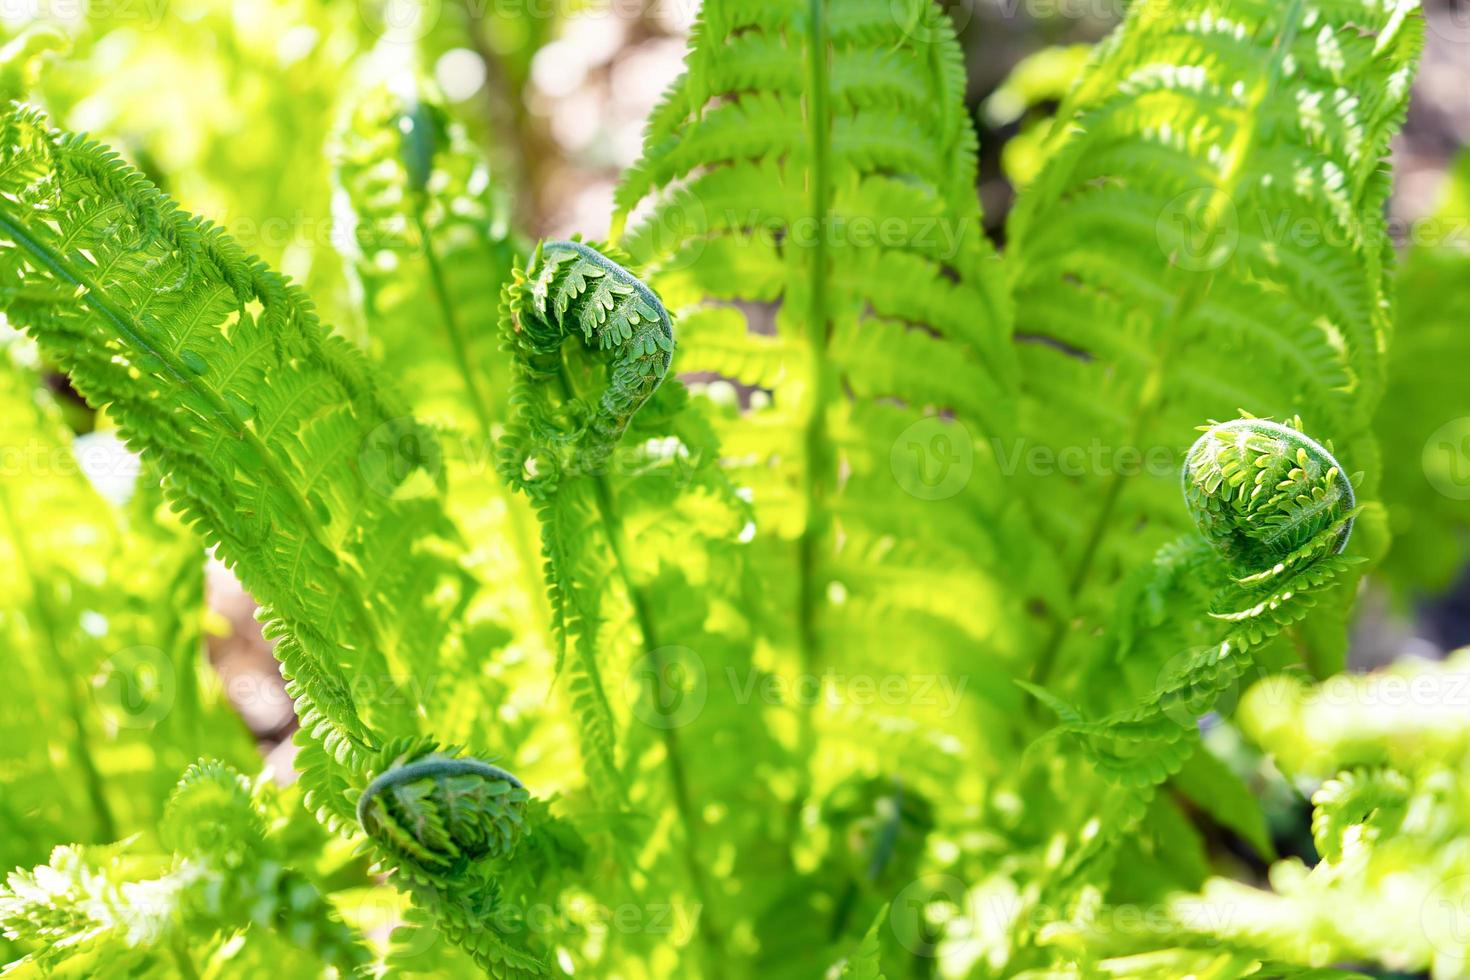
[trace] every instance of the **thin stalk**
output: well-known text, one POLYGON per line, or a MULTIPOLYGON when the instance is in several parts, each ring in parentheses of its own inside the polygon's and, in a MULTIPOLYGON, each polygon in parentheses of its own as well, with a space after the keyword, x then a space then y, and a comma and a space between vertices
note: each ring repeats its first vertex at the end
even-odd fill
MULTIPOLYGON (((681 856, 701 907, 697 925, 706 948, 708 973, 713 977, 724 975, 720 960, 725 946, 721 931, 710 913, 710 900, 713 890, 699 858, 703 825, 689 789, 687 772, 677 731, 671 726, 660 726, 671 791, 685 831, 684 847, 681 856)), ((618 577, 628 595, 643 641, 644 653, 654 667, 660 688, 660 703, 665 703, 666 663, 662 655, 658 633, 645 592, 634 580, 625 557, 624 530, 605 476, 598 474, 584 477, 592 483, 600 521, 609 544, 618 577)), ((564 359, 558 377, 564 394, 569 400, 575 397, 575 385, 568 375, 564 359)))
MULTIPOLYGON (((810 0, 808 50, 810 93, 806 106, 812 144, 811 211, 819 230, 810 253, 807 340, 811 363, 810 402, 804 433, 805 463, 803 489, 806 502, 806 524, 798 546, 798 629, 799 653, 803 672, 811 676, 818 669, 821 655, 816 611, 823 600, 818 583, 819 551, 826 536, 827 450, 826 413, 830 383, 826 354, 829 341, 828 307, 828 259, 825 229, 830 203, 830 137, 828 48, 825 0, 810 0)), ((796 839, 801 813, 811 787, 810 760, 815 747, 814 705, 806 702, 799 713, 799 758, 804 759, 788 819, 788 839, 796 839)))
MULTIPOLYGON (((416 195, 413 215, 423 246, 423 252, 437 306, 472 410, 476 419, 483 448, 493 446, 493 417, 478 375, 470 359, 466 334, 459 321, 435 244, 426 219, 422 195, 416 195)), ((540 553, 525 522, 525 511, 513 498, 513 493, 497 473, 496 478, 506 498, 507 523, 512 546, 519 564, 537 630, 547 642, 548 649, 555 645, 545 604, 545 589, 539 573, 540 553)))

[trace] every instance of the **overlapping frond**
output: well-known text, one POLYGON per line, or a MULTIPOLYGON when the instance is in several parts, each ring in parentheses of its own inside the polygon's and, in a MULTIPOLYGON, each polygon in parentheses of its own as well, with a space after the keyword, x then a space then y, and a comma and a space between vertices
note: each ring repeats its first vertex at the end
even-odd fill
MULTIPOLYGON (((1420 25, 1409 1, 1190 3, 1136 5, 1121 28, 1104 43, 1060 111, 1042 174, 1022 194, 1009 226, 1009 262, 1016 284, 1018 345, 1026 388, 1022 422, 1028 438, 1056 452, 1097 446, 1107 454, 1077 473, 1044 473, 1033 489, 1039 523, 1062 559, 1062 575, 1049 602, 1059 620, 1101 621, 1112 587, 1180 528, 1174 472, 1183 434, 1201 417, 1309 415, 1315 432, 1332 441, 1364 471, 1363 499, 1376 494, 1379 467, 1368 424, 1383 391, 1389 333, 1388 241, 1383 216, 1388 140, 1402 116, 1419 46, 1420 25)), ((1059 628, 1060 663, 1081 684, 1088 629, 1059 628)), ((1376 534, 1362 535, 1365 554, 1382 550, 1376 534)))
POLYGON ((433 590, 456 581, 439 543, 451 534, 428 482, 414 480, 428 437, 381 395, 361 355, 321 328, 304 297, 217 230, 185 213, 100 145, 50 129, 35 111, 13 105, 0 123, 0 160, 3 302, 8 318, 31 333, 93 403, 106 407, 131 445, 163 468, 170 500, 268 608, 277 625, 269 627, 305 728, 349 767, 380 731, 414 731, 408 698, 359 699, 351 689, 350 675, 369 677, 385 691, 433 667, 442 630, 433 590))
MULTIPOLYGON (((753 504, 753 568, 767 588, 758 608, 758 626, 779 652, 774 667, 787 683, 808 684, 826 672, 879 677, 893 673, 892 652, 927 637, 912 675, 1001 673, 1023 623, 1004 577, 1018 572, 1005 562, 1027 553, 1018 502, 1004 491, 1000 448, 1014 438, 1016 381, 1008 294, 975 197, 976 139, 964 107, 963 60, 947 15, 926 0, 892 3, 785 1, 771 4, 707 3, 696 22, 684 73, 649 120, 642 157, 617 189, 615 227, 681 325, 680 369, 734 382, 743 409, 715 418, 728 473, 753 504)), ((789 705, 799 726, 801 755, 832 734, 832 757, 819 756, 796 794, 824 793, 853 769, 882 765, 882 755, 849 713, 828 711, 826 697, 789 705)), ((890 715, 896 727, 921 721, 969 739, 976 714, 890 702, 869 704, 864 716, 890 715)))

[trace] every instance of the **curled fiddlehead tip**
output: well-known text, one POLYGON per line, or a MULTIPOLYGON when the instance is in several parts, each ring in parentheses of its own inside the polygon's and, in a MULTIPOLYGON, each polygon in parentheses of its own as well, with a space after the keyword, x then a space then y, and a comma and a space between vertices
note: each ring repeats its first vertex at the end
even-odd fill
POLYGON ((1351 534, 1355 497, 1351 482, 1329 449, 1303 433, 1299 418, 1284 424, 1263 419, 1243 418, 1209 425, 1187 454, 1181 477, 1186 503, 1200 531, 1217 551, 1235 567, 1253 571, 1272 566, 1320 540, 1332 554, 1342 552, 1351 534))
POLYGON ((376 775, 360 796, 357 808, 359 822, 369 835, 406 866, 435 880, 454 876, 477 859, 505 856, 514 849, 522 830, 528 792, 513 774, 476 758, 461 756, 453 749, 440 750, 433 742, 392 745, 382 752, 376 775))
POLYGON ((513 484, 541 497, 552 492, 561 473, 598 471, 636 412, 651 398, 669 371, 674 345, 671 317, 655 293, 617 260, 623 257, 616 250, 571 239, 541 242, 525 268, 516 270, 503 295, 505 340, 517 359, 518 381, 513 397, 518 414, 501 452, 500 469, 513 484))

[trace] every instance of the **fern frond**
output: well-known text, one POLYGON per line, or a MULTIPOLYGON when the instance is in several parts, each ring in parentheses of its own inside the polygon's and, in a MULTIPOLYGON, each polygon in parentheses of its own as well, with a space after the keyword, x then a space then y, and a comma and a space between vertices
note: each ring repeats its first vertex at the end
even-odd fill
MULTIPOLYGON (((1299 426, 1244 419, 1210 426, 1188 454, 1182 473, 1185 503, 1214 557, 1201 561, 1187 544, 1161 548, 1152 582, 1142 592, 1161 585, 1162 617, 1172 625, 1161 637, 1134 644, 1128 655, 1155 678, 1135 704, 1092 719, 1052 692, 1028 686, 1062 720, 1056 731, 1080 746, 1092 779, 1101 777, 1105 816, 1087 820, 1063 861, 1048 873, 1042 905, 1069 908, 1086 888, 1108 879, 1118 855, 1117 835, 1138 826, 1157 787, 1179 772, 1200 744, 1196 724, 1226 694, 1237 687, 1264 645, 1308 614, 1320 593, 1335 586, 1355 561, 1341 555, 1358 512, 1340 465, 1327 449, 1304 435, 1299 426), (1183 564, 1204 582, 1215 582, 1213 598, 1171 587, 1183 564), (1153 658, 1179 637, 1199 644, 1174 653, 1168 662, 1153 658)), ((1139 603, 1144 596, 1128 594, 1124 602, 1139 603)))
MULTIPOLYGON (((1420 43, 1421 26, 1409 2, 1369 0, 1224 3, 1189 1, 1133 7, 1122 27, 1101 46, 1058 113, 1042 173, 1021 194, 1008 228, 1025 392, 1023 419, 1027 437, 1053 450, 1092 445, 1156 455, 1177 453, 1177 437, 1199 418, 1226 418, 1242 408, 1262 418, 1310 414, 1315 428, 1365 469, 1358 493, 1371 502, 1379 477, 1369 423, 1382 394, 1390 329, 1387 236, 1383 217, 1388 139, 1401 121, 1420 43)), ((1058 622, 1102 623, 1111 588, 1181 527, 1167 467, 1102 465, 1077 474, 1042 476, 1031 491, 1041 529, 1063 560, 1065 590, 1045 600, 1057 608, 1058 622)), ((1055 659, 1076 690, 1089 686, 1088 627, 1057 626, 1055 659)), ((1365 533, 1360 544, 1370 556, 1382 545, 1365 533)))
MULTIPOLYGON (((1193 724, 1251 665, 1251 652, 1308 614, 1316 594, 1336 584, 1339 576, 1356 562, 1343 556, 1357 513, 1352 487, 1328 449, 1302 433, 1299 419, 1291 426, 1250 418, 1210 425, 1189 452, 1182 471, 1185 504, 1215 557, 1216 568, 1197 571, 1202 577, 1211 572, 1220 585, 1208 606, 1193 611, 1215 635, 1209 644, 1167 665, 1138 705, 1090 722, 1051 693, 1037 691, 1063 716, 1065 730, 1081 736, 1099 767, 1140 788, 1151 788, 1176 771, 1193 748, 1193 724)), ((1177 545, 1160 550, 1155 581, 1167 581, 1184 549, 1177 545)), ((1168 609, 1176 617, 1190 614, 1188 604, 1168 609)))
POLYGON ((390 687, 435 664, 433 585, 461 586, 436 543, 453 536, 431 492, 411 481, 429 438, 380 394, 362 357, 320 326, 303 296, 240 249, 223 232, 187 215, 102 146, 49 129, 36 111, 14 105, 0 121, 0 185, 10 203, 0 207, 0 298, 11 321, 25 328, 69 373, 80 391, 113 414, 130 444, 165 468, 169 498, 279 621, 279 656, 306 730, 329 746, 338 762, 354 769, 381 732, 416 730, 406 697, 359 704, 350 690, 348 671, 362 671, 390 687))
MULTIPOLYGON (((804 680, 827 672, 887 675, 893 649, 906 649, 918 629, 931 638, 915 671, 969 675, 977 658, 1001 674, 1026 624, 1012 584, 1029 573, 1006 563, 1034 552, 995 449, 1013 442, 1017 386, 1008 293, 975 197, 976 138, 965 109, 963 59, 946 14, 928 0, 887 3, 784 1, 773 4, 706 3, 694 27, 686 68, 648 124, 642 156, 617 189, 613 236, 633 255, 681 325, 680 370, 708 372, 756 391, 747 408, 715 422, 730 479, 751 499, 756 534, 751 556, 764 583, 791 583, 763 597, 760 623, 775 651, 777 676, 804 680)), ((891 715, 896 728, 922 719, 963 741, 981 742, 968 711, 939 717, 910 705, 871 705, 864 723, 827 711, 816 697, 797 707, 798 755, 809 757, 826 736, 843 765, 812 764, 795 791, 794 815, 810 792, 821 796, 850 769, 885 765, 866 738, 876 715, 891 715)))
POLYGON ((561 649, 559 670, 569 649, 576 657, 567 688, 581 725, 584 753, 594 787, 617 796, 622 780, 616 758, 616 724, 599 660, 598 635, 605 621, 608 579, 630 586, 610 530, 611 510, 603 477, 615 446, 637 411, 652 397, 668 370, 674 347, 671 319, 656 295, 613 258, 579 241, 554 241, 540 244, 526 268, 517 270, 502 299, 502 328, 506 347, 515 355, 516 380, 511 396, 514 413, 498 451, 498 467, 506 480, 532 497, 542 521, 546 572, 561 649))

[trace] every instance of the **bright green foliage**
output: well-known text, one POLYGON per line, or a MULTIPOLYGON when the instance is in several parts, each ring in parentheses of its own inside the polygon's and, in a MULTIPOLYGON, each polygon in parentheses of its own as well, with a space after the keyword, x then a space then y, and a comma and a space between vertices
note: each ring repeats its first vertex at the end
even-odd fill
POLYGON ((152 853, 131 840, 104 848, 57 847, 46 866, 11 874, 0 891, 0 919, 8 937, 36 944, 36 952, 12 965, 6 976, 44 976, 59 968, 76 977, 129 970, 145 976, 195 975, 191 961, 203 964, 213 958, 222 965, 240 957, 218 938, 253 925, 264 931, 280 969, 304 971, 317 961, 348 972, 367 961, 367 951, 326 904, 314 880, 286 863, 285 833, 270 823, 284 812, 267 788, 255 786, 217 761, 190 766, 169 799, 161 824, 170 853, 152 853))
POLYGON ((345 72, 369 34, 369 24, 358 4, 301 3, 290 0, 187 0, 181 3, 125 2, 37 8, 69 42, 30 90, 7 92, 5 98, 31 99, 47 106, 55 125, 88 133, 117 150, 168 193, 226 229, 247 249, 307 288, 328 319, 340 322, 347 306, 341 293, 341 265, 330 246, 338 231, 330 213, 329 157, 324 151, 345 72))
MULTIPOLYGON (((1408 0, 1138 3, 1082 69, 1071 50, 1009 90, 1023 106, 1070 89, 1054 122, 1035 131, 1003 258, 982 233, 963 54, 947 16, 926 0, 708 0, 699 10, 684 71, 650 118, 641 158, 616 189, 612 243, 553 240, 522 249, 496 173, 446 102, 417 66, 460 44, 496 56, 479 28, 509 20, 452 6, 432 23, 396 24, 369 51, 351 12, 312 8, 277 52, 304 104, 273 88, 214 101, 284 140, 301 181, 264 203, 266 162, 211 118, 188 161, 239 149, 178 196, 318 214, 329 157, 338 262, 284 247, 349 331, 335 336, 253 246, 185 214, 149 182, 159 122, 127 149, 138 170, 17 103, 0 114, 0 308, 23 331, 0 372, 0 446, 70 447, 30 362, 61 369, 89 403, 73 424, 116 429, 144 462, 126 510, 104 504, 78 473, 25 468, 0 486, 0 637, 14 652, 17 712, 0 716, 0 859, 23 865, 0 891, 4 954, 17 974, 525 977, 1347 977, 1333 963, 1462 974, 1467 848, 1465 708, 1451 689, 1470 659, 1349 681, 1345 698, 1308 682, 1341 672, 1353 599, 1395 530, 1409 531, 1393 584, 1440 582, 1462 559, 1463 514, 1419 454, 1454 411, 1459 255, 1420 249, 1399 279, 1404 354, 1390 346, 1394 296, 1384 232, 1385 154, 1409 91, 1421 28, 1408 0), (200 680, 201 543, 258 598, 299 715, 299 790, 252 777, 250 750, 200 680), (1277 861, 1267 890, 1244 885, 1223 833, 1276 860, 1267 781, 1311 796, 1317 864, 1277 861), (133 729, 126 709, 158 697, 127 647, 148 647, 176 681, 173 707, 133 729), (1408 671, 1421 686, 1405 705, 1377 693, 1408 671), (322 92, 345 89, 329 140, 322 92), (1442 303, 1410 298, 1423 282, 1452 296, 1442 303)), ((0 87, 48 91, 60 110, 85 115, 85 91, 37 72, 52 44, 40 35, 0 51, 0 87)), ((89 73, 124 29, 97 12, 77 41, 89 73)), ((260 59, 245 45, 219 61, 252 80, 260 59)), ((509 58, 506 91, 519 101, 527 64, 509 58)), ((110 129, 137 117, 104 105, 92 112, 110 129)))
POLYGON ((1470 362, 1470 331, 1465 330, 1467 294, 1459 287, 1470 273, 1470 244, 1465 223, 1470 211, 1470 157, 1462 156, 1452 172, 1441 208, 1421 229, 1426 241, 1410 247, 1398 271, 1396 286, 1398 317, 1390 354, 1388 384, 1375 427, 1384 458, 1383 495, 1394 539, 1383 570, 1394 584, 1407 591, 1443 588, 1453 579, 1470 539, 1470 420, 1470 386, 1465 385, 1465 365, 1470 362))
MULTIPOLYGON (((0 456, 6 469, 0 484, 0 632, 12 669, 8 696, 32 710, 0 715, 0 754, 7 784, 0 806, 12 830, 0 840, 0 860, 8 867, 42 860, 58 839, 98 845, 138 832, 151 832, 180 770, 203 752, 242 762, 254 756, 248 738, 215 689, 206 689, 202 649, 203 553, 175 522, 157 519, 158 494, 140 491, 124 510, 105 502, 86 481, 51 399, 37 391, 35 373, 11 362, 12 349, 0 350, 0 456)), ((126 461, 112 453, 112 466, 126 461)))
POLYGON ((0 232, 9 238, 0 275, 9 282, 7 314, 67 368, 80 391, 115 417, 127 439, 168 473, 164 486, 174 505, 258 597, 273 604, 266 635, 274 640, 302 726, 302 767, 310 804, 333 827, 356 824, 351 798, 366 774, 367 756, 389 736, 413 735, 419 727, 401 686, 429 676, 451 639, 446 615, 467 585, 444 550, 454 533, 437 502, 436 488, 419 473, 428 436, 386 401, 362 357, 339 338, 324 333, 302 296, 215 229, 177 211, 167 199, 102 148, 49 130, 35 112, 15 106, 6 117, 1 184, 10 198, 28 204, 24 225, 11 204, 0 208, 0 232), (354 692, 352 679, 369 684, 370 699, 354 692))
MULTIPOLYGON (((1351 489, 1331 453, 1295 426, 1243 419, 1208 427, 1187 456, 1183 477, 1185 500, 1205 542, 1182 541, 1159 551, 1151 577, 1136 596, 1136 616, 1152 604, 1167 607, 1171 623, 1152 638, 1152 646, 1174 642, 1176 654, 1162 668, 1153 688, 1135 704, 1093 720, 1043 688, 1026 686, 1062 717, 1060 731, 1076 739, 1096 771, 1115 785, 1106 794, 1111 820, 1088 822, 1053 880, 1047 901, 1074 901, 1117 855, 1114 836, 1146 822, 1154 788, 1179 771, 1199 746, 1195 722, 1240 681, 1266 643, 1293 629, 1353 561, 1341 556, 1356 517, 1351 489), (1186 574, 1189 587, 1173 591, 1186 574)), ((1127 650, 1131 658, 1152 653, 1140 643, 1127 650)), ((1248 811, 1235 819, 1255 820, 1248 811)))
POLYGON ((508 280, 515 253, 499 184, 430 85, 389 57, 397 48, 386 44, 362 68, 372 78, 350 97, 333 145, 339 216, 344 231, 342 247, 361 293, 361 305, 372 350, 381 361, 392 365, 400 389, 415 402, 415 413, 433 425, 453 427, 482 442, 493 424, 504 420, 510 371, 498 348, 499 285, 508 280))
POLYGON ((437 924, 455 944, 467 950, 488 974, 498 977, 540 976, 548 969, 539 957, 503 937, 506 912, 500 901, 498 865, 513 854, 521 834, 529 794, 516 778, 503 770, 450 749, 440 752, 435 744, 406 742, 387 746, 373 767, 374 777, 358 798, 357 813, 361 827, 388 857, 395 875, 436 916, 437 924))
MULTIPOLYGON (((1407 97, 1421 32, 1409 2, 1191 2, 1140 5, 1099 49, 1059 113, 1046 167, 1019 202, 1008 226, 1025 392, 1021 416, 1027 438, 1052 448, 1103 446, 1112 454, 1085 476, 1043 474, 1034 489, 1038 525, 1063 559, 1047 599, 1060 623, 1078 615, 1089 625, 1105 618, 1116 583, 1183 527, 1174 468, 1153 462, 1182 450, 1180 436, 1205 418, 1230 418, 1240 409, 1278 420, 1300 414, 1364 473, 1363 500, 1372 501, 1379 473, 1368 426, 1383 390, 1389 329, 1383 202, 1389 185, 1382 161, 1407 97), (1119 448, 1142 452, 1145 464, 1130 463, 1119 448)), ((1087 628, 1059 633, 1056 663, 1073 688, 1089 684, 1087 628)), ((1369 555, 1382 550, 1381 531, 1365 526, 1361 543, 1369 555)))
POLYGON ((1010 790, 1025 798, 1048 794, 1064 801, 1018 831, 1016 844, 1032 848, 1024 877, 1043 879, 1011 941, 1023 946, 1040 940, 1038 925, 1130 888, 1145 892, 1192 887, 1194 862, 1171 859, 1167 848, 1181 844, 1176 806, 1148 790, 1195 751, 1194 719, 1239 684, 1252 663, 1272 669, 1302 660, 1321 674, 1341 669, 1352 589, 1341 558, 1330 557, 1345 526, 1283 563, 1226 574, 1218 559, 1188 538, 1192 515, 1178 503, 1185 434, 1206 417, 1308 417, 1314 437, 1335 446, 1360 478, 1354 552, 1376 556, 1385 544, 1376 494, 1379 458, 1368 427, 1382 390, 1389 329, 1382 206, 1388 183, 1382 161, 1408 94, 1420 32, 1409 4, 1203 3, 1136 4, 1124 24, 1101 45, 1059 111, 1042 171, 1020 197, 1009 221, 1007 259, 1015 287, 1023 435, 1055 462, 1080 453, 1091 465, 1039 467, 1020 478, 1040 538, 1031 586, 1050 623, 1030 678, 1077 708, 1067 725, 1083 735, 1086 762, 1037 747, 1010 790), (1115 836, 1125 826, 1144 838, 1135 849, 1115 836))
MULTIPOLYGON (((510 361, 500 350, 500 287, 509 280, 515 254, 498 183, 430 84, 404 62, 404 45, 382 44, 363 60, 362 79, 348 94, 332 149, 340 244, 359 295, 371 356, 386 366, 413 416, 439 436, 426 464, 446 485, 444 504, 463 534, 462 564, 484 585, 466 611, 470 638, 462 658, 483 655, 483 648, 510 639, 538 653, 552 645, 533 510, 494 471, 494 443, 508 420, 510 361)), ((492 718, 505 693, 505 680, 496 683, 437 685, 430 691, 438 736, 467 744, 485 744, 504 735, 492 718)), ((389 428, 394 438, 414 438, 404 425, 389 428)), ((526 685, 544 682, 534 675, 515 679, 526 685)))
MULTIPOLYGON (((928 3, 706 3, 700 9, 685 70, 649 120, 643 157, 618 188, 615 228, 677 320, 680 371, 705 371, 754 390, 748 409, 716 417, 730 477, 747 492, 753 512, 751 562, 762 594, 751 606, 773 675, 789 691, 809 690, 825 674, 878 678, 891 671, 896 651, 913 651, 912 673, 969 680, 978 699, 958 713, 888 697, 856 711, 820 696, 783 696, 781 707, 797 730, 798 783, 789 827, 854 771, 877 775, 903 757, 910 789, 932 798, 954 790, 957 747, 977 744, 982 715, 1015 711, 1021 702, 1004 666, 1025 626, 1015 593, 1003 584, 1024 544, 1020 501, 1006 492, 999 453, 1014 441, 1016 373, 1010 346, 1011 304, 974 195, 976 140, 965 113, 963 60, 947 17, 928 3)), ((827 883, 806 882, 781 897, 771 922, 824 918, 827 883)), ((814 971, 828 936, 792 934, 764 968, 814 971)), ((834 917, 840 928, 859 929, 876 910, 876 897, 862 892, 864 907, 834 917)))
POLYGON ((1046 147, 1051 136, 1054 119, 1040 111, 1039 106, 1062 101, 1090 61, 1091 48, 1088 44, 1062 47, 1047 47, 1021 60, 985 102, 985 119, 993 128, 1021 122, 1021 129, 1006 142, 1002 150, 1002 162, 1007 179, 1017 188, 1023 188, 1040 173, 1046 158, 1046 147))
MULTIPOLYGON (((288 634, 280 657, 305 702, 297 701, 308 728, 344 760, 373 741, 343 672, 347 654, 386 684, 435 659, 438 635, 411 614, 423 608, 422 577, 440 575, 430 543, 445 531, 432 497, 392 496, 420 461, 389 439, 392 421, 402 416, 373 389, 361 357, 339 339, 324 334, 301 295, 252 259, 221 232, 183 213, 102 147, 49 130, 37 113, 16 106, 3 119, 5 142, 0 177, 8 202, 0 212, 7 313, 66 368, 83 394, 115 416, 125 437, 166 468, 169 497, 256 594, 270 602, 288 634)), ((391 716, 390 699, 379 699, 369 717, 390 730, 413 722, 391 716)))
POLYGON ((1325 780, 1313 794, 1313 836, 1322 861, 1309 869, 1297 858, 1278 863, 1271 870, 1272 893, 1224 879, 1212 879, 1199 895, 1172 895, 1147 931, 1119 928, 1121 917, 1082 938, 1092 954, 1102 959, 1128 950, 1171 946, 1166 963, 1179 964, 1226 949, 1251 960, 1274 959, 1323 967, 1338 961, 1377 961, 1407 972, 1430 970, 1435 977, 1460 977, 1467 967, 1465 902, 1470 899, 1470 855, 1465 846, 1470 807, 1462 776, 1470 747, 1470 714, 1465 711, 1464 677, 1470 654, 1463 650, 1442 665, 1410 662, 1380 673, 1310 685, 1284 674, 1255 686, 1240 707, 1244 726, 1291 776, 1325 780))
POLYGON ((673 349, 672 325, 658 298, 614 260, 580 241, 539 244, 526 271, 517 269, 502 298, 505 348, 513 354, 517 377, 511 396, 515 412, 497 458, 501 475, 538 503, 556 632, 559 638, 558 673, 569 649, 576 655, 568 686, 582 732, 583 752, 595 789, 617 799, 621 782, 616 755, 616 723, 601 670, 598 643, 609 576, 631 588, 623 569, 603 476, 609 457, 634 413, 651 398, 667 372, 673 349), (601 548, 588 540, 601 532, 601 548))

